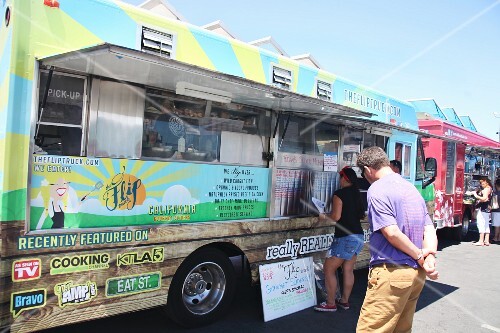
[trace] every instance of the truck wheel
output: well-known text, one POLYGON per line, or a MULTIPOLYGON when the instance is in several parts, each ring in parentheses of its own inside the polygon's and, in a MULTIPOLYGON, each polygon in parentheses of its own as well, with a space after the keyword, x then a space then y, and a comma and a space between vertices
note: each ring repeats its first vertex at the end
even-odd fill
POLYGON ((465 239, 468 233, 469 229, 470 222, 470 218, 468 214, 465 214, 463 217, 461 232, 462 234, 462 239, 465 239))
POLYGON ((185 259, 179 267, 172 280, 169 290, 167 302, 167 311, 171 319, 180 325, 186 327, 195 327, 204 325, 214 321, 227 312, 234 296, 235 288, 235 274, 233 265, 225 253, 217 249, 211 248, 206 248, 195 252, 185 259))

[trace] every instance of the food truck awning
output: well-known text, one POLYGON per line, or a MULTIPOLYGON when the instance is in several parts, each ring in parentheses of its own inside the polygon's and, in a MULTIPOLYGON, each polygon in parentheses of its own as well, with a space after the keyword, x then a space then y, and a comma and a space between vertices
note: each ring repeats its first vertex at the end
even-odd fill
POLYGON ((470 146, 472 146, 486 150, 500 150, 500 142, 493 140, 478 133, 448 122, 436 119, 429 120, 419 119, 419 128, 435 135, 443 136, 445 140, 456 140, 470 146))
POLYGON ((129 83, 134 83, 174 91, 179 94, 194 97, 225 103, 233 102, 273 110, 285 110, 295 112, 306 112, 329 116, 342 115, 347 116, 371 117, 372 114, 334 103, 288 91, 235 76, 217 72, 185 63, 140 51, 109 44, 103 44, 97 46, 39 59, 43 68, 53 66, 57 69, 62 69, 95 75, 129 83))
POLYGON ((462 141, 456 138, 446 137, 442 135, 438 135, 424 130, 417 130, 405 127, 400 126, 395 124, 382 122, 380 121, 363 118, 351 117, 338 116, 334 118, 342 121, 346 125, 353 127, 361 128, 369 132, 381 134, 385 132, 387 136, 391 135, 392 130, 397 130, 403 132, 409 133, 416 134, 422 137, 431 138, 435 138, 448 141, 455 142, 460 142, 462 141))

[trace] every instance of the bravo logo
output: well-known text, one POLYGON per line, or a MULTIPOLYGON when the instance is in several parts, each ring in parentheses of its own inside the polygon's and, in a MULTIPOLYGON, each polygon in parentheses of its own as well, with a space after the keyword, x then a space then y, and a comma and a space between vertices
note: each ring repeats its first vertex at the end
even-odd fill
POLYGON ((12 281, 15 282, 30 280, 38 279, 41 275, 41 259, 24 259, 22 260, 18 260, 13 262, 12 271, 12 281))
POLYGON ((30 290, 11 294, 11 311, 15 319, 23 311, 31 309, 39 308, 45 306, 46 300, 46 294, 47 294, 45 289, 39 289, 35 290, 30 290))

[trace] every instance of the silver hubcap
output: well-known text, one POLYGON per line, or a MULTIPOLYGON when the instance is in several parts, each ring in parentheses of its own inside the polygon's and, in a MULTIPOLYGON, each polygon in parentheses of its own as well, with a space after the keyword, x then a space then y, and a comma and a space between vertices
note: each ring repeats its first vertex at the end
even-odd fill
POLYGON ((187 309, 194 314, 199 315, 203 315, 208 313, 217 307, 223 297, 226 286, 226 280, 225 275, 221 267, 215 263, 211 262, 206 262, 200 264, 189 272, 184 282, 183 289, 183 301, 187 309))

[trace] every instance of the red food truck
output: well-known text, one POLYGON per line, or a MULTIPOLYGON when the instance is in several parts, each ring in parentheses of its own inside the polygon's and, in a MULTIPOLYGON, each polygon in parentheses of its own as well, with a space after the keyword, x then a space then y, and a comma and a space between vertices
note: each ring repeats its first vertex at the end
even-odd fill
POLYGON ((487 176, 493 181, 498 175, 499 169, 500 143, 462 126, 458 117, 449 120, 445 117, 433 116, 428 113, 418 112, 419 128, 424 131, 444 138, 431 137, 422 139, 425 155, 434 157, 437 161, 438 171, 435 182, 435 207, 433 219, 436 227, 443 230, 439 233, 456 240, 461 240, 468 234, 470 221, 474 219, 474 198, 465 195, 466 190, 475 190, 478 186, 478 179, 482 176, 487 176))

